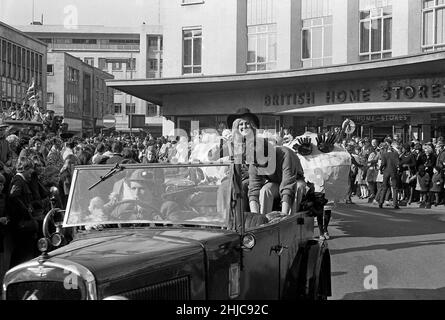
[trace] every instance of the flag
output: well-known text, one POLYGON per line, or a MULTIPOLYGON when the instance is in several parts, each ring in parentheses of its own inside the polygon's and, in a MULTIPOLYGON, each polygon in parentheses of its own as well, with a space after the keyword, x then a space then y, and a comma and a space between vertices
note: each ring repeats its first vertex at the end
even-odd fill
POLYGON ((33 78, 31 83, 27 90, 27 95, 34 95, 36 94, 35 83, 35 79, 33 78))

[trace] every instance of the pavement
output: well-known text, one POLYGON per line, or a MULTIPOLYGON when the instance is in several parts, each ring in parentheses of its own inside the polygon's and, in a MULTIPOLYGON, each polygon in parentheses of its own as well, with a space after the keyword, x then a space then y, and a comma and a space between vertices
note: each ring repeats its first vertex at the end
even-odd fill
POLYGON ((370 204, 365 200, 353 199, 354 204, 340 204, 333 210, 329 231, 331 238, 328 242, 331 254, 332 294, 331 299, 361 300, 390 299, 409 299, 418 300, 445 299, 445 209, 443 205, 429 209, 419 208, 417 204, 402 206, 400 210, 396 210, 391 207, 378 208, 378 205, 370 204))

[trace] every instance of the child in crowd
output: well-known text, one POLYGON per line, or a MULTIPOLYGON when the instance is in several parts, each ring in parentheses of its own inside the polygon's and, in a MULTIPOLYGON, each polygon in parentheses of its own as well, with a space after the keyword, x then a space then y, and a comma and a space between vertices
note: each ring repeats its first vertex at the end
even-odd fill
POLYGON ((420 194, 420 203, 419 207, 424 208, 431 208, 431 203, 429 198, 429 194, 430 184, 431 180, 429 175, 426 171, 424 165, 420 165, 418 168, 416 189, 420 194))
POLYGON ((433 173, 431 189, 430 188, 431 196, 431 202, 434 198, 434 204, 436 207, 439 203, 439 196, 443 189, 443 182, 444 182, 440 167, 435 166, 433 169, 433 173))

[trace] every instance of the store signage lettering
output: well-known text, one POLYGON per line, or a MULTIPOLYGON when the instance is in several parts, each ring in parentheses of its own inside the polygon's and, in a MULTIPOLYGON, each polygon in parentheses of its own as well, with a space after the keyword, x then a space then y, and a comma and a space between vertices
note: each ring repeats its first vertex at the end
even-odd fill
POLYGON ((358 123, 369 122, 393 121, 408 121, 410 117, 408 115, 398 114, 384 114, 380 115, 354 115, 343 118, 348 118, 358 123))
POLYGON ((301 105, 306 104, 306 105, 315 104, 315 92, 303 92, 301 93, 278 94, 270 95, 265 95, 265 105, 268 106, 301 105))
POLYGON ((326 103, 334 103, 357 102, 369 102, 370 100, 370 90, 368 89, 360 89, 356 90, 352 90, 346 91, 347 90, 335 91, 328 91, 326 94, 326 103))
POLYGON ((440 98, 442 95, 445 96, 445 85, 443 86, 439 84, 433 84, 430 86, 425 85, 413 86, 398 86, 388 87, 383 89, 383 98, 386 100, 394 100, 394 99, 398 100, 402 98, 412 99, 417 97, 421 99, 436 98, 440 98))
MULTIPOLYGON (((324 93, 324 101, 320 102, 316 101, 316 95, 314 91, 289 93, 271 94, 265 95, 264 106, 279 106, 329 104, 346 103, 367 102, 371 102, 373 97, 371 88, 362 88, 360 89, 330 90, 324 93)), ((392 86, 382 88, 378 96, 382 98, 377 101, 386 101, 409 100, 416 99, 420 100, 425 99, 435 99, 445 97, 445 85, 439 84, 433 84, 429 85, 392 86)))

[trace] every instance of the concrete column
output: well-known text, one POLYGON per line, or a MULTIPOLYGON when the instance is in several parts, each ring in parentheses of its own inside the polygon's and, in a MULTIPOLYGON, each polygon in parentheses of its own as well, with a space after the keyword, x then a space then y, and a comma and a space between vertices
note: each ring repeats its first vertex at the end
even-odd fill
POLYGON ((421 1, 413 0, 393 0, 392 37, 392 56, 394 57, 420 53, 421 51, 422 25, 422 14, 421 16, 422 5, 421 1))
POLYGON ((359 1, 341 0, 335 0, 335 5, 333 5, 333 64, 341 64, 359 62, 359 1))
POLYGON ((247 0, 240 0, 236 2, 237 7, 236 30, 236 73, 245 73, 247 69, 246 65, 247 61, 247 46, 248 42, 247 31, 247 0))
POLYGON ((302 25, 301 18, 301 1, 297 0, 280 0, 277 10, 277 70, 282 70, 295 69, 301 66, 301 29, 302 25))

